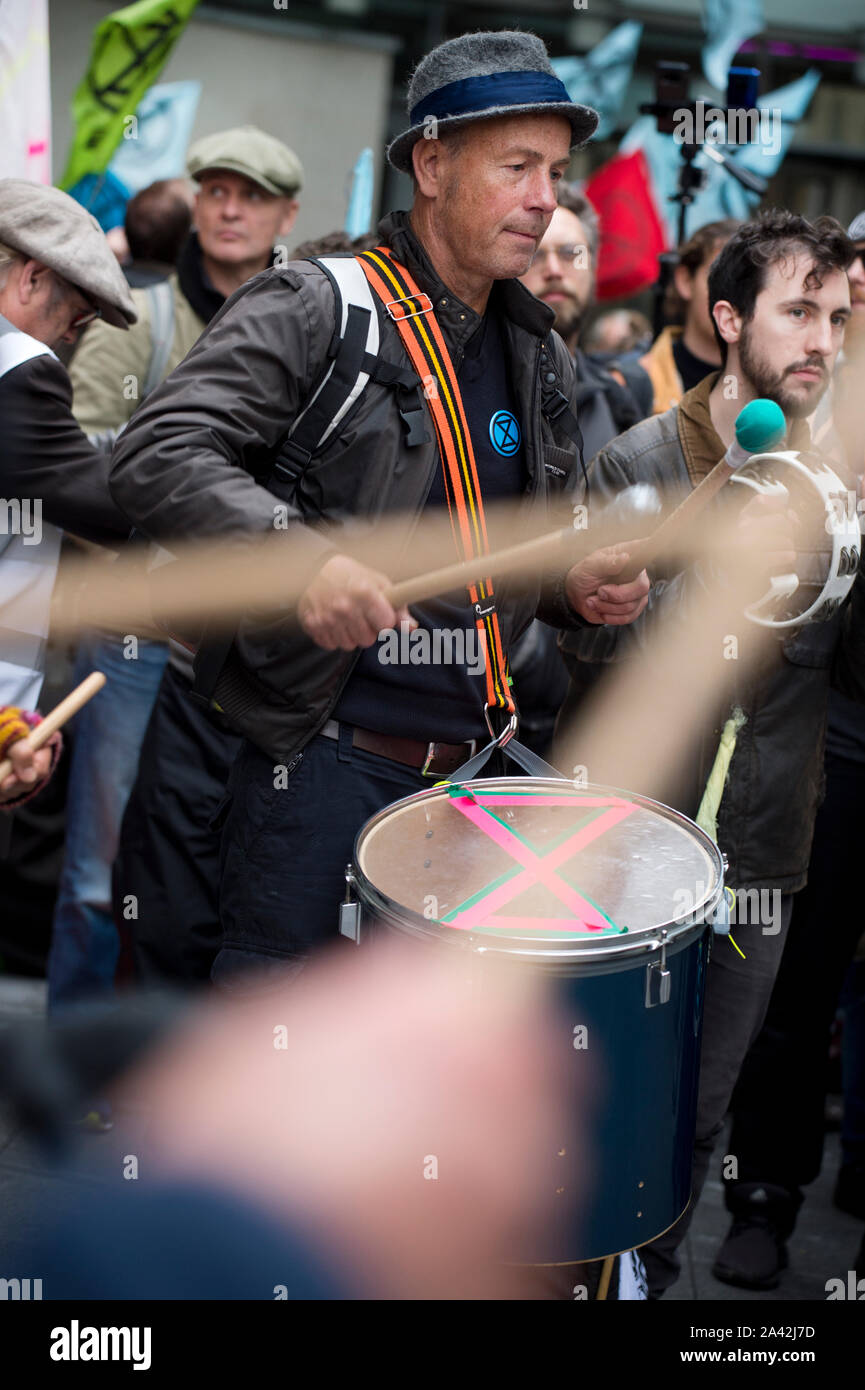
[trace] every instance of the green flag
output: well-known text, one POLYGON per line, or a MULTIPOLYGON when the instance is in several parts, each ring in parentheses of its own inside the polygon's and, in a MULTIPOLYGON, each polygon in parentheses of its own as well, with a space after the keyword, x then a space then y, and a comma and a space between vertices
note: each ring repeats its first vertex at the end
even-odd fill
POLYGON ((124 133, 125 123, 135 112, 140 100, 157 78, 199 0, 138 0, 108 15, 94 30, 90 64, 73 100, 72 109, 76 129, 61 187, 69 188, 85 175, 101 173, 107 166, 124 133))

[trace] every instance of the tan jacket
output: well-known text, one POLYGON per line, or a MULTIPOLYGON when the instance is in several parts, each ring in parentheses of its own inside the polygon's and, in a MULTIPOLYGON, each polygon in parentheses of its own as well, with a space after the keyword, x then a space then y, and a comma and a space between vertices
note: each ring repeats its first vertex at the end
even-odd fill
MULTIPOLYGON (((140 402, 153 351, 149 297, 145 289, 133 289, 131 293, 139 318, 126 333, 119 333, 100 319, 95 321, 85 334, 69 368, 74 391, 73 412, 83 430, 90 436, 117 430, 128 421, 140 402)), ((169 277, 174 299, 174 336, 166 367, 166 376, 182 361, 206 326, 180 290, 177 274, 169 277)))
POLYGON ((647 353, 640 360, 640 364, 650 377, 654 391, 653 414, 660 414, 673 406, 678 404, 683 394, 683 384, 674 360, 673 351, 673 342, 681 336, 683 328, 670 326, 664 329, 647 353))

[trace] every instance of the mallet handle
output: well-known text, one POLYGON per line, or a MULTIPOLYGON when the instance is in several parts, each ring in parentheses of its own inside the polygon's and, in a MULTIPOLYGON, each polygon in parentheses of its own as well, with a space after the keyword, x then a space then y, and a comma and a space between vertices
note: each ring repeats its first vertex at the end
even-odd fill
MULTIPOLYGON (((101 672, 96 671, 91 674, 56 706, 28 736, 26 742, 31 749, 35 750, 44 745, 54 732, 64 724, 106 684, 106 676, 101 672)), ((11 759, 5 758, 0 763, 0 783, 14 771, 11 759)))
POLYGON ((629 563, 613 582, 619 584, 630 582, 656 559, 658 555, 671 549, 697 516, 728 481, 739 465, 729 462, 724 456, 649 537, 628 544, 629 563))

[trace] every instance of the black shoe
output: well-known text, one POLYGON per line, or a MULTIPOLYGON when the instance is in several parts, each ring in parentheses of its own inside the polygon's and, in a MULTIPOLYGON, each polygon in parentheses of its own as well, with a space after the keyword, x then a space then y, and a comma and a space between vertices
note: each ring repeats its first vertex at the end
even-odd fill
POLYGON ((712 1267, 712 1275, 720 1281, 738 1287, 756 1290, 769 1290, 778 1287, 781 1272, 789 1265, 785 1240, 769 1215, 750 1214, 736 1217, 712 1267))
POLYGON ((833 1197, 834 1205, 841 1210, 860 1219, 865 1219, 865 1165, 858 1163, 848 1163, 840 1167, 833 1197))

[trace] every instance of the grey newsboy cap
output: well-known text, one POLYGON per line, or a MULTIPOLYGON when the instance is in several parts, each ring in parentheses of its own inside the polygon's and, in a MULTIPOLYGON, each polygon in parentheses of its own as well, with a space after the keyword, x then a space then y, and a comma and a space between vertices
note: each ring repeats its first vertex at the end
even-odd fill
POLYGON ((865 211, 858 213, 850 224, 847 230, 848 237, 855 242, 861 240, 865 239, 865 211))
POLYGON ((290 148, 274 137, 251 124, 203 137, 189 148, 187 159, 188 174, 197 180, 206 171, 222 169, 241 174, 276 196, 294 196, 302 186, 303 170, 300 160, 290 148))
POLYGON ((102 230, 95 218, 70 196, 56 188, 18 179, 0 179, 0 242, 28 258, 41 262, 77 288, 100 309, 106 322, 124 329, 138 320, 127 282, 102 230))
POLYGON ((573 147, 585 143, 597 128, 599 117, 593 109, 573 102, 553 69, 542 39, 528 32, 504 30, 466 34, 443 43, 421 60, 410 81, 407 102, 410 127, 393 141, 386 152, 391 165, 404 172, 412 173, 412 147, 431 126, 430 118, 435 118, 438 128, 449 129, 480 119, 521 114, 563 114, 571 123, 573 147))

